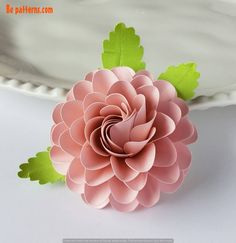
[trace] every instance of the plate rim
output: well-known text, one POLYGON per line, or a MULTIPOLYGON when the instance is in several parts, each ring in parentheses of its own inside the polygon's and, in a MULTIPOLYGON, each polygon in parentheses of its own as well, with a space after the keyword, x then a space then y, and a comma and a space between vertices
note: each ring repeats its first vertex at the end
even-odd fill
MULTIPOLYGON (((57 101, 60 102, 64 100, 69 89, 58 87, 50 87, 44 84, 36 84, 32 82, 19 80, 18 79, 8 78, 0 75, 0 88, 3 88, 21 93, 39 98, 57 101)), ((209 96, 203 95, 198 96, 191 100, 189 103, 190 110, 205 110, 214 107, 222 107, 230 105, 236 105, 236 88, 229 91, 224 91, 215 93, 209 96)))

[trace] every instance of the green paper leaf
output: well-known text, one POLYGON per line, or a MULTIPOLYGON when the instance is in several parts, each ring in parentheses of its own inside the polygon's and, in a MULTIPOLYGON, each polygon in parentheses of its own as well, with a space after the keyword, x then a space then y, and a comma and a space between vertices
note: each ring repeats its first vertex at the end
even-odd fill
POLYGON ((145 69, 145 63, 141 60, 143 56, 144 50, 140 43, 140 37, 135 34, 135 30, 131 27, 127 28, 124 23, 120 23, 116 25, 116 26, 114 31, 110 32, 109 38, 108 40, 104 40, 103 45, 103 50, 102 57, 103 67, 110 69, 117 66, 126 66, 130 67, 136 71, 143 69, 145 69))
POLYGON ((60 181, 64 181, 65 177, 62 175, 56 172, 54 168, 50 159, 49 153, 49 149, 48 147, 47 151, 43 151, 36 154, 36 157, 29 158, 27 163, 24 163, 19 166, 20 170, 21 169, 18 173, 19 178, 30 178, 31 181, 39 181, 39 184, 54 183, 60 181))
POLYGON ((160 74, 159 79, 165 80, 170 82, 176 89, 177 93, 179 97, 185 100, 187 100, 191 99, 194 95, 194 91, 197 87, 198 85, 198 81, 197 81, 200 76, 200 73, 196 71, 196 64, 194 63, 185 63, 177 66, 171 66, 167 68, 166 72, 160 74))

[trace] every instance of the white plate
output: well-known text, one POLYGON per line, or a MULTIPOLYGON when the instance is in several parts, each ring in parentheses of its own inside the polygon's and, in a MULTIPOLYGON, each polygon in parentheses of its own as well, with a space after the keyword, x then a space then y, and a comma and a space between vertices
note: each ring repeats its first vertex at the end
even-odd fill
POLYGON ((32 0, 13 0, 9 3, 14 7, 25 6, 51 6, 55 9, 53 14, 34 14, 10 15, 5 13, 5 4, 10 2, 6 0, 1 0, 2 4, 0 19, 0 64, 1 86, 46 98, 62 99, 67 91, 76 80, 82 79, 86 73, 101 66, 102 41, 118 22, 124 22, 129 26, 134 26, 137 32, 141 37, 141 41, 145 51, 144 58, 148 69, 156 75, 165 70, 168 65, 191 61, 198 63, 198 69, 201 73, 200 85, 196 93, 197 98, 192 103, 192 108, 207 108, 212 106, 227 105, 236 103, 236 74, 235 70, 236 62, 236 0, 183 0, 173 1, 151 0, 147 1, 135 0, 59 0, 55 1, 51 0, 44 1, 32 0))

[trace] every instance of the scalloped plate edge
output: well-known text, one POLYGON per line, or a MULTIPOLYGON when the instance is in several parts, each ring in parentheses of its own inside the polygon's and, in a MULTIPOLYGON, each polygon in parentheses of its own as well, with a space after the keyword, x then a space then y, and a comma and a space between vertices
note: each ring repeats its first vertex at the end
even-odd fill
MULTIPOLYGON (((41 98, 54 100, 57 101, 62 101, 65 97, 65 96, 69 89, 51 87, 44 85, 36 85, 29 82, 21 81, 14 79, 7 78, 0 76, 0 87, 3 88, 19 92, 24 94, 41 98)), ((236 90, 232 90, 227 92, 218 92, 213 95, 209 96, 199 96, 195 98, 189 102, 190 110, 203 110, 214 107, 222 107, 230 105, 236 105, 236 90)))

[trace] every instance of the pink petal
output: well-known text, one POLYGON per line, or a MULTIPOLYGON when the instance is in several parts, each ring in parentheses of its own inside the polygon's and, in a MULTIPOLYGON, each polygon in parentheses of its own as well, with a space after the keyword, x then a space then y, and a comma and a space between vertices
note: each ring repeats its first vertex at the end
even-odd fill
POLYGON ((86 169, 93 170, 101 169, 105 167, 110 164, 109 158, 104 156, 102 156, 96 153, 89 144, 88 145, 87 143, 83 145, 81 152, 80 158, 82 163, 86 169))
POLYGON ((121 104, 123 103, 127 105, 128 105, 128 102, 126 98, 122 95, 118 93, 113 93, 115 94, 111 94, 107 96, 105 100, 106 104, 111 105, 115 105, 121 108, 122 107, 121 104))
POLYGON ((90 139, 90 144, 94 151, 98 154, 104 156, 108 156, 108 153, 105 151, 103 146, 101 142, 101 128, 99 128, 95 129, 91 134, 90 139))
MULTIPOLYGON (((106 207, 109 203, 109 198, 106 199, 106 200, 98 205, 91 205, 95 208, 98 209, 102 209, 106 207)), ((88 204, 90 204, 88 201, 87 202, 84 196, 84 194, 81 194, 81 196, 84 202, 88 204)))
POLYGON ((151 207, 153 206, 159 201, 160 197, 160 187, 158 181, 153 178, 154 177, 148 176, 146 185, 144 187, 138 194, 137 199, 140 204, 145 207, 151 207))
POLYGON ((113 177, 110 181, 110 185, 111 193, 113 197, 117 202, 125 204, 132 203, 130 202, 134 201, 138 193, 138 192, 128 188, 124 183, 115 177, 113 177))
POLYGON ((152 167, 149 173, 159 181, 163 183, 170 184, 171 184, 175 183, 178 179, 180 175, 180 171, 179 167, 177 163, 174 163, 174 164, 168 167, 152 167))
POLYGON ((95 117, 100 116, 100 111, 104 106, 105 108, 106 104, 101 102, 96 102, 92 104, 85 110, 84 114, 84 118, 85 122, 87 122, 91 119, 95 117))
POLYGON ((143 188, 146 184, 148 175, 147 173, 140 173, 137 177, 130 181, 124 183, 129 187, 129 188, 135 190, 135 191, 139 191, 143 189, 143 188))
POLYGON ((61 110, 61 115, 63 120, 68 127, 76 120, 82 116, 83 116, 83 110, 82 103, 80 101, 72 100, 74 101, 69 101, 64 104, 61 110))
POLYGON ((112 141, 116 144, 121 147, 128 141, 129 141, 131 128, 133 127, 135 116, 134 112, 128 119, 121 121, 117 123, 110 128, 110 137, 112 141))
POLYGON ((171 118, 175 123, 177 125, 181 118, 181 110, 178 105, 172 102, 168 102, 163 106, 159 107, 159 111, 165 114, 171 118))
POLYGON ((172 165, 172 164, 176 162, 177 156, 176 148, 175 147, 171 140, 168 138, 164 138, 159 140, 158 139, 155 143, 156 149, 156 155, 155 159, 154 166, 163 167, 168 167, 172 165))
POLYGON ((185 101, 180 98, 177 97, 172 100, 172 101, 179 106, 180 110, 181 108, 182 117, 186 115, 187 113, 188 115, 189 110, 188 106, 185 101))
POLYGON ((95 71, 90 72, 85 76, 85 80, 89 81, 93 81, 92 80, 94 76, 94 74, 99 70, 95 70, 95 71))
POLYGON ((151 85, 152 87, 153 83, 152 80, 148 77, 144 75, 139 75, 135 77, 131 82, 131 83, 135 89, 138 89, 140 87, 145 86, 149 86, 151 85))
POLYGON ((61 111, 61 109, 64 104, 65 103, 59 103, 61 104, 57 104, 53 111, 52 117, 54 122, 57 123, 58 123, 62 122, 61 111))
POLYGON ((88 203, 94 206, 98 206, 102 204, 103 206, 104 202, 107 202, 108 197, 109 199, 110 191, 109 184, 106 182, 97 186, 90 186, 86 184, 85 183, 84 197, 87 203, 88 203))
POLYGON ((193 125, 194 130, 192 135, 188 138, 182 141, 183 143, 188 144, 194 143, 198 138, 198 134, 196 129, 193 125))
POLYGON ((70 130, 70 134, 73 140, 81 145, 83 145, 85 142, 86 141, 84 132, 85 128, 85 123, 83 118, 79 118, 79 119, 73 122, 69 130, 70 130))
POLYGON ((163 103, 164 103, 171 100, 176 97, 176 91, 173 85, 169 82, 163 80, 159 80, 154 82, 154 86, 157 87, 160 93, 160 102, 163 103))
POLYGON ((144 124, 138 125, 132 128, 130 134, 130 139, 133 141, 142 141, 146 139, 147 139, 148 136, 152 127, 154 120, 156 116, 156 111, 154 111, 152 116, 150 120, 144 124))
POLYGON ((134 77, 136 77, 140 75, 142 75, 143 77, 143 75, 148 77, 153 81, 154 80, 153 76, 149 71, 145 70, 140 70, 142 71, 138 71, 135 75, 134 77))
POLYGON ((155 157, 156 150, 155 149, 155 145, 152 143, 148 144, 143 148, 143 150, 136 155, 132 157, 126 159, 125 161, 129 167, 138 172, 145 172, 149 170, 150 170, 153 165, 155 157))
POLYGON ((69 130, 67 130, 60 136, 59 143, 60 145, 63 150, 73 156, 77 158, 79 158, 81 149, 81 145, 75 142, 70 135, 69 130))
POLYGON ((111 196, 110 197, 110 203, 113 208, 119 211, 124 212, 130 212, 135 210, 139 204, 137 200, 136 199, 133 201, 127 204, 123 204, 118 202, 111 196))
POLYGON ((194 128, 192 124, 186 116, 182 118, 178 124, 175 130, 169 137, 173 142, 176 142, 188 139, 189 138, 194 134, 194 128))
POLYGON ((85 173, 85 180, 88 185, 92 186, 96 186, 101 184, 107 181, 113 177, 114 175, 113 171, 110 165, 109 165, 104 168, 97 170, 86 170, 85 173))
POLYGON ((105 99, 105 96, 103 94, 94 92, 92 93, 90 93, 86 95, 83 101, 83 109, 85 110, 92 104, 96 102, 99 102, 104 103, 105 99))
POLYGON ((140 94, 141 95, 138 95, 134 98, 133 103, 133 108, 137 111, 134 123, 134 127, 135 126, 142 124, 146 122, 146 103, 145 96, 140 94))
POLYGON ((105 117, 109 115, 116 115, 121 116, 122 113, 121 108, 117 107, 119 106, 112 105, 108 105, 104 107, 100 110, 100 115, 105 117))
POLYGON ((156 110, 159 102, 159 93, 158 89, 154 86, 143 86, 137 89, 137 91, 138 94, 143 94, 145 96, 146 100, 147 111, 148 110, 156 110))
POLYGON ((98 117, 95 117, 91 119, 86 123, 85 128, 85 136, 88 141, 90 141, 90 136, 93 131, 97 128, 101 126, 102 123, 104 118, 100 116, 96 116, 98 117))
POLYGON ((183 170, 189 169, 191 162, 191 153, 187 146, 184 144, 180 142, 179 143, 175 143, 175 145, 177 153, 177 161, 176 161, 179 166, 180 169, 183 170))
POLYGON ((121 94, 122 95, 127 99, 128 103, 130 103, 131 104, 133 99, 136 95, 137 94, 134 88, 131 83, 124 81, 118 81, 112 85, 108 92, 108 95, 115 93, 121 94))
POLYGON ((139 173, 133 170, 134 169, 129 168, 125 162, 125 160, 126 159, 122 158, 111 156, 110 159, 111 165, 115 175, 119 180, 124 181, 129 181, 135 178, 138 174, 139 173))
POLYGON ((66 96, 66 100, 69 101, 76 99, 74 97, 73 91, 73 87, 72 89, 70 89, 66 96))
POLYGON ((124 144, 124 151, 128 154, 135 154, 142 150, 149 141, 154 136, 156 132, 156 128, 154 127, 153 127, 150 132, 149 136, 146 140, 142 141, 130 141, 124 144))
POLYGON ((78 184, 71 179, 68 173, 66 176, 66 184, 69 189, 74 192, 79 193, 84 193, 84 188, 85 184, 81 183, 83 184, 78 184))
POLYGON ((57 124, 53 127, 53 128, 51 132, 51 139, 53 143, 53 144, 58 145, 59 145, 59 138, 60 136, 67 128, 64 123, 65 122, 61 122, 57 124))
POLYGON ((131 68, 127 67, 116 67, 110 70, 117 76, 118 80, 122 81, 126 81, 131 82, 132 79, 135 74, 135 73, 131 68))
POLYGON ((68 173, 70 180, 72 180, 74 183, 79 184, 84 183, 85 174, 85 170, 81 163, 82 162, 78 159, 76 157, 71 163, 69 169, 68 168, 68 173))
POLYGON ((160 190, 163 192, 168 193, 172 193, 178 190, 178 188, 182 185, 184 178, 183 172, 180 172, 180 175, 178 179, 175 183, 171 184, 167 184, 163 183, 160 182, 160 190))
POLYGON ((115 74, 111 71, 106 69, 102 70, 98 70, 94 75, 92 82, 93 86, 93 90, 96 92, 99 92, 106 95, 111 86, 117 81, 118 81, 118 79, 115 74))
POLYGON ((79 81, 74 85, 73 90, 73 94, 75 99, 78 100, 83 101, 83 100, 87 94, 92 93, 93 91, 92 87, 92 83, 88 81, 84 80, 83 81, 79 81))
POLYGON ((168 136, 172 133, 174 132, 175 128, 175 124, 173 120, 168 116, 160 112, 157 112, 156 119, 154 121, 153 126, 157 127, 156 128, 156 133, 152 140, 154 141, 168 136))

